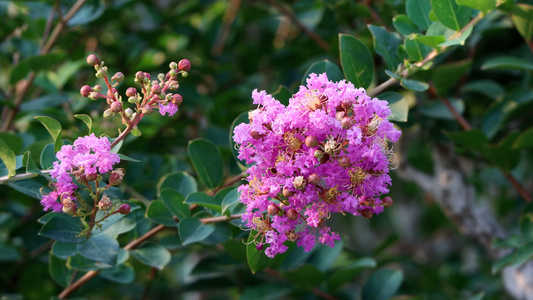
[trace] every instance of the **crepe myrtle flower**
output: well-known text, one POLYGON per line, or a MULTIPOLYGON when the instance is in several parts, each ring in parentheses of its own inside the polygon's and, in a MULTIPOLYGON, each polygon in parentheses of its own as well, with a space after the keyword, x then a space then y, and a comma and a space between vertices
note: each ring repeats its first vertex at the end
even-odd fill
POLYGON ((52 177, 56 182, 52 183, 53 191, 43 196, 41 202, 45 211, 50 210, 56 212, 63 211, 73 214, 75 210, 76 193, 78 186, 73 179, 75 179, 81 185, 87 186, 90 181, 98 180, 99 176, 107 173, 113 171, 110 184, 115 186, 123 173, 122 169, 113 170, 113 165, 117 164, 120 160, 119 156, 115 153, 110 152, 110 141, 105 137, 97 137, 93 134, 76 139, 73 145, 63 145, 60 150, 55 154, 58 160, 54 162, 52 171, 50 173, 52 177))
POLYGON ((289 101, 289 105, 285 106, 264 91, 253 91, 252 98, 257 108, 249 113, 249 124, 241 124, 235 127, 233 136, 238 148, 238 158, 252 165, 248 170, 247 184, 239 186, 240 200, 247 208, 242 220, 254 231, 254 242, 262 248, 266 245, 265 254, 272 257, 287 250, 286 241, 293 241, 309 252, 317 242, 333 247, 335 241, 340 240, 340 236, 324 223, 334 213, 349 214, 369 218, 382 212, 384 207, 392 206, 392 198, 381 196, 388 193, 391 180, 388 174, 390 169, 395 167, 396 162, 390 143, 397 141, 401 134, 388 119, 391 113, 386 101, 370 97, 363 88, 355 88, 353 84, 343 80, 338 82, 329 81, 326 74, 311 74, 307 81, 289 101))

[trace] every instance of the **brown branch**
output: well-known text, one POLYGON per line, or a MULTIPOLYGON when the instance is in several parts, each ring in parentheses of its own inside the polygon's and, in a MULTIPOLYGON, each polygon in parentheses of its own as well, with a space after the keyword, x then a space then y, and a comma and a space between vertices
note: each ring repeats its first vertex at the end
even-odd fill
POLYGON ((237 215, 225 216, 214 217, 208 218, 203 218, 199 220, 204 224, 220 222, 228 221, 241 218, 243 214, 235 214, 237 215))
POLYGON ((237 182, 245 178, 245 172, 243 172, 239 174, 226 180, 222 185, 216 188, 215 188, 211 191, 209 193, 210 196, 214 196, 218 191, 224 188, 231 186, 237 182))
POLYGON ((326 51, 329 51, 329 44, 318 35, 307 27, 295 16, 293 12, 289 10, 282 5, 278 3, 274 0, 265 0, 263 1, 277 8, 279 11, 290 19, 296 26, 307 34, 315 43, 326 51))
POLYGON ((439 98, 448 109, 451 113, 455 119, 460 125, 463 129, 467 131, 472 130, 472 127, 468 122, 455 108, 449 101, 447 98, 443 97, 439 97, 439 98))

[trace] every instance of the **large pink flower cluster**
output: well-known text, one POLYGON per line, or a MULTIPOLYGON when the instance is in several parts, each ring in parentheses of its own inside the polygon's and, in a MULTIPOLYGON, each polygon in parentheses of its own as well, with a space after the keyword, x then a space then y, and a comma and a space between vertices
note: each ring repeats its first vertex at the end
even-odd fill
POLYGON ((395 142, 401 134, 387 118, 391 113, 386 101, 369 97, 363 88, 356 88, 346 81, 330 82, 325 74, 311 74, 306 86, 301 86, 299 91, 290 99, 289 105, 285 106, 264 91, 253 91, 252 98, 259 107, 249 113, 249 124, 239 124, 234 131, 234 140, 239 146, 238 158, 252 165, 248 170, 248 185, 240 185, 241 202, 247 206, 243 219, 256 233, 255 242, 259 250, 268 245, 265 252, 270 258, 287 250, 286 241, 294 241, 308 251, 312 249, 316 241, 334 247, 334 240, 340 240, 340 236, 324 224, 332 213, 360 215, 368 218, 383 211, 383 207, 391 206, 392 201, 389 197, 379 198, 386 193, 391 182, 388 171, 395 157, 388 142, 395 142))
POLYGON ((119 156, 115 153, 110 152, 110 142, 106 137, 97 138, 94 133, 88 136, 78 138, 73 145, 64 145, 56 154, 58 161, 54 162, 53 168, 50 174, 53 178, 57 180, 51 193, 44 195, 41 201, 45 211, 50 209, 56 212, 61 211, 75 211, 75 204, 76 198, 75 193, 78 187, 73 180, 73 175, 79 183, 87 184, 87 182, 96 180, 99 174, 104 174, 112 170, 112 166, 120 161, 119 156))

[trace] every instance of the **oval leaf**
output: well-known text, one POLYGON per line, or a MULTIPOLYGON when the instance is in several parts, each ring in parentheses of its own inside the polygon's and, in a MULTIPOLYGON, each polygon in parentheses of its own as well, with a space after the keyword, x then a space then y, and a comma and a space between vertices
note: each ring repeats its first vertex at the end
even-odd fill
POLYGON ((75 114, 74 117, 83 121, 88 128, 88 134, 90 134, 92 129, 92 120, 88 115, 84 114, 75 114))
POLYGON ((431 5, 430 0, 407 0, 406 5, 406 11, 408 16, 413 23, 417 25, 420 29, 424 30, 428 29, 432 22, 429 18, 429 14, 431 10, 431 5))
POLYGON ((158 184, 158 195, 160 196, 161 191, 165 189, 173 189, 177 191, 182 195, 186 197, 191 193, 197 191, 197 183, 195 179, 190 175, 184 172, 179 172, 175 173, 172 173, 162 177, 158 184))
POLYGON ((404 15, 397 15, 397 16, 393 18, 393 24, 397 31, 404 36, 408 36, 414 33, 419 33, 419 31, 415 24, 410 20, 408 16, 404 15))
POLYGON ((68 243, 80 243, 87 239, 83 237, 78 236, 82 230, 82 225, 79 219, 70 216, 66 214, 56 214, 46 223, 44 225, 39 233, 39 235, 54 239, 61 242, 68 243))
POLYGON ((219 200, 204 193, 200 192, 194 192, 196 193, 192 193, 186 198, 184 203, 189 204, 196 204, 200 206, 208 208, 220 213, 221 211, 221 204, 219 200))
POLYGON ((513 6, 512 11, 512 19, 515 26, 519 33, 523 36, 526 41, 531 41, 533 37, 533 6, 528 4, 518 3, 513 6))
POLYGON ((8 177, 15 175, 16 171, 16 158, 15 154, 9 146, 1 139, 0 140, 0 158, 4 164, 7 169, 8 173, 8 177))
POLYGON ((362 299, 367 300, 386 300, 393 296, 396 292, 400 286, 403 280, 403 272, 399 270, 387 269, 382 269, 372 274, 365 284, 362 291, 362 299))
POLYGON ((344 79, 343 73, 339 67, 335 64, 328 60, 323 60, 314 63, 308 68, 303 77, 301 83, 303 85, 305 85, 308 78, 311 73, 320 74, 325 73, 330 81, 336 82, 344 79))
POLYGON ((141 262, 145 264, 156 268, 160 270, 164 268, 171 260, 171 255, 169 251, 161 245, 150 242, 147 242, 137 249, 131 250, 132 255, 136 258, 141 262))
POLYGON ((201 221, 195 218, 185 218, 179 222, 179 233, 181 238, 184 245, 188 244, 202 240, 210 235, 214 230, 214 226, 210 224, 208 225, 203 224, 201 221))
POLYGON ((372 34, 374 39, 374 46, 375 50, 386 62, 389 69, 396 70, 397 66, 401 61, 397 53, 397 49, 402 43, 400 37, 397 33, 392 33, 387 31, 385 27, 376 26, 372 25, 367 25, 372 34))
POLYGON ((146 214, 147 217, 156 222, 163 225, 168 226, 178 226, 178 222, 174 218, 174 216, 163 202, 158 200, 150 201, 146 214))
POLYGON ((114 238, 108 235, 103 234, 93 236, 84 242, 85 243, 78 244, 77 249, 80 255, 88 259, 98 262, 102 262, 111 265, 115 265, 117 261, 117 258, 119 247, 118 241, 114 238))
POLYGON ((170 211, 173 215, 180 219, 182 219, 190 216, 190 206, 184 203, 185 197, 177 191, 172 189, 163 189, 160 194, 160 199, 170 211))
POLYGON ((529 71, 533 71, 533 62, 522 58, 511 56, 500 56, 491 59, 485 62, 481 67, 482 70, 504 69, 525 70, 529 71))
POLYGON ((470 19, 472 9, 464 6, 460 6, 456 4, 455 0, 431 0, 431 4, 434 12, 438 20, 445 26, 458 32, 462 27, 466 25, 470 19))
POLYGON ((258 271, 262 270, 269 266, 273 263, 274 259, 267 257, 263 250, 257 250, 256 245, 254 242, 255 237, 257 236, 258 232, 251 230, 246 244, 246 249, 247 261, 251 271, 254 275, 258 271))
POLYGON ((54 148, 55 152, 59 151, 62 145, 63 145, 61 137, 61 133, 62 129, 61 124, 56 120, 52 118, 44 116, 36 116, 35 119, 36 119, 42 123, 43 125, 48 131, 54 140, 55 144, 54 148))
POLYGON ((223 169, 222 157, 218 148, 210 141, 203 139, 197 139, 189 142, 188 151, 196 171, 208 188, 212 189, 222 183, 223 169))
POLYGON ((351 82, 357 87, 368 88, 374 75, 374 65, 372 56, 366 45, 353 36, 345 34, 339 34, 339 49, 342 69, 347 80, 351 82))

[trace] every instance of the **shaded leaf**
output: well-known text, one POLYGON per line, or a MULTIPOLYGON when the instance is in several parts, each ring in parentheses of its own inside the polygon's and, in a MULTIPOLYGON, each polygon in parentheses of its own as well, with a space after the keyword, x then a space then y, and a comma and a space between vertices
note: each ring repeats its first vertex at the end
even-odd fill
POLYGON ((84 114, 75 114, 74 117, 84 122, 85 124, 88 128, 88 134, 90 134, 92 130, 92 120, 88 115, 84 114))
POLYGON ((0 262, 7 262, 16 261, 21 258, 21 255, 18 249, 10 245, 0 242, 0 262))
POLYGON ((272 95, 273 97, 281 103, 286 106, 289 104, 289 99, 292 98, 293 93, 292 93, 290 89, 283 85, 279 85, 278 89, 272 95))
POLYGON ((135 272, 132 266, 126 266, 128 265, 121 264, 116 267, 104 269, 98 274, 102 277, 111 281, 122 284, 127 284, 132 282, 135 278, 135 272))
POLYGON ((481 67, 482 70, 488 70, 507 69, 522 70, 533 71, 533 64, 531 61, 521 58, 513 56, 500 56, 491 59, 485 62, 481 67))
POLYGON ((9 178, 10 177, 16 174, 16 159, 15 154, 11 148, 1 139, 0 140, 0 158, 4 164, 7 169, 9 178))
POLYGON ((519 33, 523 36, 525 40, 530 41, 533 37, 533 6, 529 4, 522 3, 518 3, 513 6, 511 11, 512 13, 511 17, 514 24, 519 33))
POLYGON ((459 5, 468 7, 476 9, 486 13, 496 8, 496 5, 497 1, 495 0, 456 0, 457 4, 459 5))
POLYGON ((119 247, 118 241, 114 238, 108 235, 104 234, 99 234, 91 237, 84 242, 77 245, 77 249, 80 255, 88 259, 98 262, 102 262, 113 266, 116 264, 119 247))
POLYGON ((397 49, 401 44, 401 40, 399 35, 395 33, 388 32, 386 28, 372 25, 367 25, 372 34, 374 39, 374 46, 375 50, 385 61, 390 69, 395 70, 401 61, 397 54, 397 49))
POLYGON ((222 202, 221 213, 225 214, 228 209, 228 214, 232 213, 231 212, 231 208, 235 206, 236 204, 240 203, 239 198, 240 200, 240 196, 237 188, 234 188, 225 196, 222 202))
POLYGON ((370 268, 375 268, 377 265, 376 261, 370 257, 364 257, 354 261, 330 274, 328 278, 328 290, 334 290, 339 287, 343 284, 350 281, 354 279, 357 274, 362 270, 370 268))
POLYGON ((421 91, 421 92, 426 90, 429 88, 429 84, 417 80, 411 79, 407 79, 403 78, 400 82, 401 85, 406 88, 415 91, 421 91))
POLYGON ((213 232, 215 228, 212 224, 204 224, 199 220, 195 218, 185 218, 179 222, 179 233, 181 238, 184 245, 203 240, 203 239, 207 237, 213 232))
POLYGON ((264 250, 258 250, 254 241, 255 237, 259 233, 251 229, 247 242, 246 249, 247 261, 251 271, 254 275, 258 271, 262 270, 271 265, 274 260, 270 258, 265 255, 264 250))
POLYGON ((463 6, 459 6, 454 0, 431 0, 431 5, 436 16, 439 21, 445 26, 458 32, 462 27, 466 25, 470 19, 472 9, 468 7, 463 6))
POLYGON ((387 300, 395 294, 399 288, 403 280, 403 272, 399 270, 387 269, 385 268, 373 273, 367 281, 364 286, 362 292, 362 299, 367 300, 387 300))
POLYGON ((513 145, 513 148, 519 149, 524 148, 533 148, 533 126, 522 133, 520 135, 516 140, 513 145))
POLYGON ((398 15, 393 18, 393 24, 397 31, 404 36, 408 36, 414 33, 419 33, 419 30, 409 17, 405 15, 398 15))
POLYGON ((86 238, 78 236, 83 228, 81 223, 78 218, 74 218, 66 214, 60 213, 62 214, 56 214, 46 223, 44 225, 38 234, 61 242, 68 243, 80 243, 86 240, 86 238))
POLYGON ((427 30, 429 26, 430 26, 432 22, 429 18, 429 14, 431 10, 431 4, 430 0, 407 0, 406 5, 406 11, 409 19, 421 29, 423 30, 427 30))
POLYGON ((197 183, 195 178, 184 172, 175 172, 177 173, 172 173, 165 176, 161 178, 158 184, 158 195, 160 196, 161 191, 165 189, 173 189, 177 191, 182 195, 186 197, 191 193, 197 191, 197 183))
POLYGON ((61 137, 61 133, 62 129, 61 124, 56 120, 52 118, 44 116, 36 116, 35 119, 36 119, 42 123, 43 125, 48 131, 54 140, 55 144, 54 145, 54 150, 55 152, 59 151, 62 145, 63 145, 61 137))
POLYGON ((70 269, 66 266, 66 260, 64 260, 55 256, 50 253, 49 258, 49 271, 50 275, 55 282, 64 288, 69 286, 74 270, 70 269))
POLYGON ((77 244, 68 243, 64 243, 56 240, 52 246, 52 253, 57 257, 62 259, 66 259, 77 254, 77 244))
POLYGON ((286 273, 286 277, 290 279, 293 282, 299 285, 306 287, 314 287, 318 285, 323 282, 326 278, 326 274, 320 270, 313 266, 308 264, 306 264, 296 269, 288 271, 286 273))
POLYGON ((319 75, 323 73, 326 73, 328 80, 336 82, 344 79, 343 73, 339 67, 335 64, 328 60, 323 60, 314 63, 307 69, 302 79, 302 85, 306 85, 306 81, 310 74, 313 73, 319 75))
POLYGON ((178 222, 174 218, 174 216, 163 202, 159 200, 151 201, 147 209, 146 216, 152 220, 160 224, 167 226, 178 226, 178 222))
POLYGON ((339 34, 339 49, 342 69, 347 80, 353 83, 355 87, 368 88, 374 75, 374 65, 372 56, 366 45, 353 36, 345 34, 339 34))
POLYGON ((10 84, 13 85, 17 83, 20 80, 26 77, 31 71, 35 71, 48 70, 52 68, 56 64, 62 61, 65 57, 65 55, 61 53, 51 53, 47 54, 40 54, 28 57, 21 61, 12 69, 10 79, 10 84))
POLYGON ((460 80, 463 75, 470 67, 472 63, 471 59, 466 59, 468 60, 456 61, 452 63, 440 65, 434 69, 432 77, 433 82, 438 95, 445 96, 456 83, 460 80))
MULTIPOLYGON (((431 117, 439 119, 450 120, 455 120, 453 115, 446 106, 440 101, 430 101, 423 104, 419 106, 419 110, 421 114, 431 117)), ((458 113, 461 114, 464 112, 465 105, 463 100, 452 98, 448 100, 458 113)))
POLYGON ((162 246, 151 242, 147 242, 137 249, 131 250, 131 254, 141 262, 145 264, 156 268, 160 270, 164 268, 171 260, 171 255, 169 251, 162 246))
POLYGON ((189 157, 190 155, 194 167, 199 176, 206 185, 210 189, 215 187, 222 183, 223 169, 222 157, 218 148, 211 142, 205 139, 196 139, 189 142, 188 149, 189 157))
POLYGON ((187 196, 184 203, 189 204, 196 204, 200 206, 208 208, 220 213, 221 211, 221 205, 220 201, 204 193, 200 192, 194 192, 196 193, 192 193, 187 196))
POLYGON ((391 110, 391 114, 389 118, 390 121, 403 122, 407 122, 408 113, 409 107, 408 109, 408 104, 405 98, 401 94, 394 92, 387 92, 380 94, 376 97, 382 100, 386 100, 391 110))
POLYGON ((190 216, 190 206, 184 203, 185 197, 177 191, 172 189, 163 189, 160 193, 160 199, 170 211, 173 215, 180 219, 182 219, 190 216))
POLYGON ((35 163, 30 151, 26 151, 24 154, 23 159, 23 166, 27 167, 26 168, 26 173, 41 174, 43 174, 41 172, 35 163))
POLYGON ((513 260, 512 264, 515 266, 519 266, 529 260, 533 257, 533 242, 530 242, 522 247, 518 248, 513 258, 513 260))
POLYGON ((456 142, 475 150, 480 151, 484 145, 488 144, 488 139, 482 131, 477 129, 473 129, 473 130, 457 132, 446 132, 446 135, 456 142))
POLYGON ((417 62, 421 61, 432 51, 431 47, 415 39, 406 38, 404 42, 404 46, 406 50, 406 51, 413 61, 417 62))

